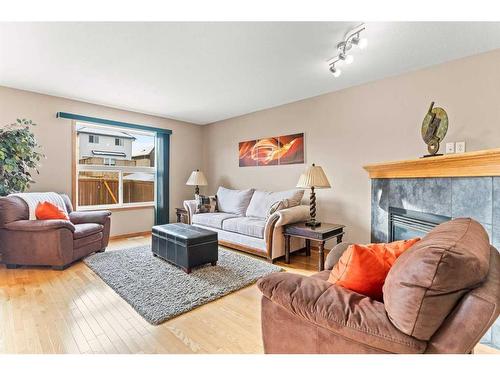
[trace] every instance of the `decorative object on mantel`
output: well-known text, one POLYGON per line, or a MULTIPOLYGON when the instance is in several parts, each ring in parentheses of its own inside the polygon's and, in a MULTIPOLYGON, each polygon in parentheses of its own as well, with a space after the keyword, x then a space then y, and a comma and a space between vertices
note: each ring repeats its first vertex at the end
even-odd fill
POLYGON ((424 158, 409 160, 395 161, 371 164, 362 167, 369 173, 370 178, 417 178, 440 177, 470 177, 493 176, 500 176, 500 148, 493 149, 445 155, 438 158, 424 158))
POLYGON ((438 107, 434 107, 434 102, 432 102, 428 111, 424 118, 421 129, 422 138, 428 146, 429 155, 424 155, 424 157, 437 156, 443 154, 437 154, 440 142, 444 139, 448 129, 448 117, 446 111, 442 108, 438 107))
POLYGON ((296 187, 301 188, 311 188, 310 201, 310 220, 305 224, 313 228, 321 225, 321 223, 316 221, 316 205, 315 188, 332 188, 321 166, 317 166, 313 163, 300 177, 296 187))
POLYGON ((239 145, 239 167, 277 165, 300 164, 304 163, 304 133, 287 135, 240 142, 239 145))
POLYGON ((205 177, 203 173, 198 168, 197 170, 192 172, 187 182, 186 181, 186 185, 195 186, 195 195, 199 195, 199 186, 204 186, 208 185, 207 179, 205 177))

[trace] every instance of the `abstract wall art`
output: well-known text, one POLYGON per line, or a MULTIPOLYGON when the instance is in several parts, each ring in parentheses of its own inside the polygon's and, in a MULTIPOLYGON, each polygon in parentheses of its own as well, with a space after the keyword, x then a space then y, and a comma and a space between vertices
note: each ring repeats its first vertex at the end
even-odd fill
POLYGON ((298 164, 304 163, 304 133, 265 138, 241 142, 239 144, 239 166, 241 167, 298 164))

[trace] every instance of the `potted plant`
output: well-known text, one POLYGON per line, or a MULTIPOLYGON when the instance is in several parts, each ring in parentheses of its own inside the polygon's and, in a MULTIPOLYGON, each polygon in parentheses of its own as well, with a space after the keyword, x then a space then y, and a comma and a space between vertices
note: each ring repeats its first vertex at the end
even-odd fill
POLYGON ((0 196, 5 196, 12 193, 23 192, 34 182, 30 171, 34 170, 38 173, 39 162, 44 155, 39 152, 40 147, 37 142, 35 137, 30 128, 36 125, 31 120, 23 119, 19 119, 14 123, 0 128, 0 196))

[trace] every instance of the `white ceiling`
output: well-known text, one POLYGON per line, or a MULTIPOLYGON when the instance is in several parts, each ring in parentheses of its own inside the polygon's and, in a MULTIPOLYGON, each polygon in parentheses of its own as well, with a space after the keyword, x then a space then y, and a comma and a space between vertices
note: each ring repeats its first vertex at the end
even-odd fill
POLYGON ((360 22, 333 22, 199 23, 0 23, 0 85, 38 92, 197 123, 204 124, 287 103, 493 49, 500 48, 500 23, 424 22, 384 23, 368 23, 366 34, 369 40, 368 49, 356 52, 354 64, 344 68, 341 77, 335 79, 327 69, 326 60, 335 54, 337 43, 351 27, 357 26, 360 22))

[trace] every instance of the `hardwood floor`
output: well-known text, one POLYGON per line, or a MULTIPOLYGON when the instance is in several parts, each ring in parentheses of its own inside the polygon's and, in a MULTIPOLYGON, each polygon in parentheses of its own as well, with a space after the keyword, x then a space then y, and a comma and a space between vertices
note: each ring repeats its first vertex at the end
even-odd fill
MULTIPOLYGON (((64 271, 58 271, 42 268, 25 268, 9 270, 0 264, 0 353, 263 353, 260 329, 260 293, 255 284, 157 326, 151 325, 145 321, 122 299, 81 261, 64 271)), ((289 266, 278 262, 285 270, 308 275, 316 272, 317 255, 314 251, 312 256, 292 255, 292 262, 289 266)), ((132 238, 112 240, 108 249, 113 250, 150 243, 149 235, 132 238)), ((489 348, 478 345, 476 352, 493 352, 489 348)))

